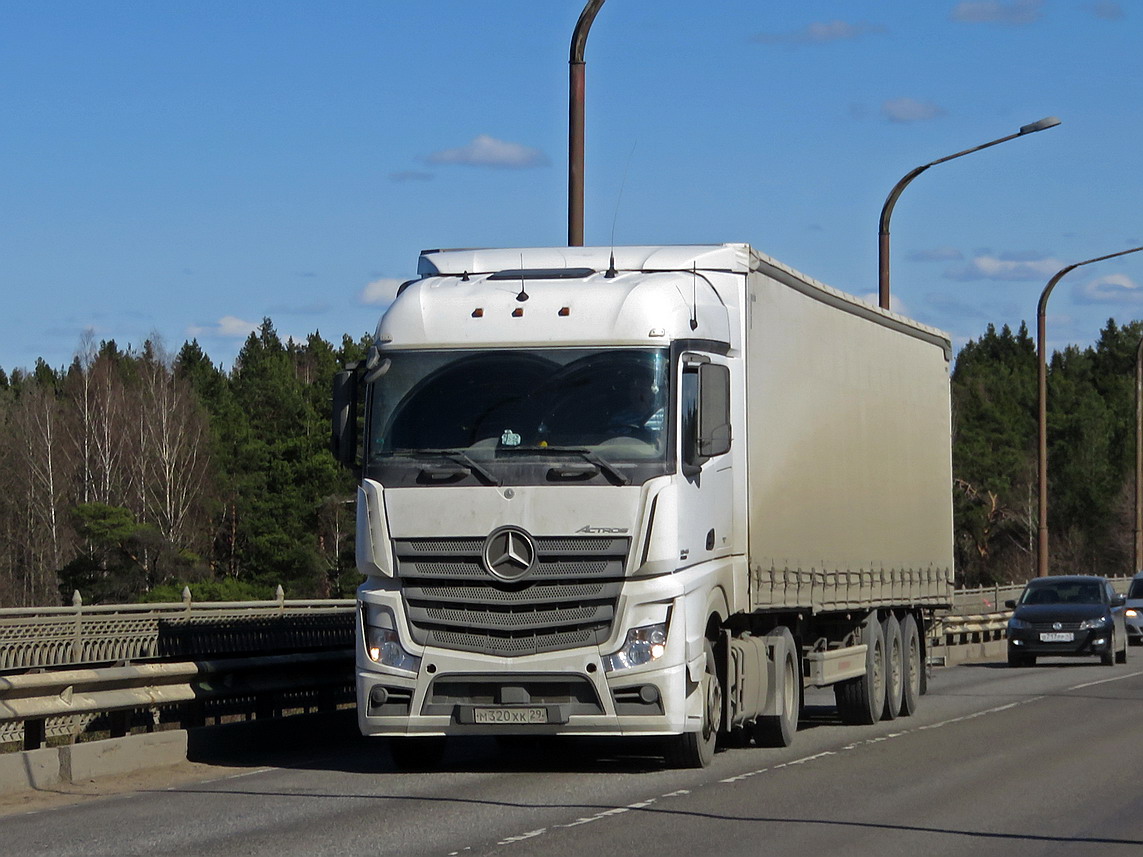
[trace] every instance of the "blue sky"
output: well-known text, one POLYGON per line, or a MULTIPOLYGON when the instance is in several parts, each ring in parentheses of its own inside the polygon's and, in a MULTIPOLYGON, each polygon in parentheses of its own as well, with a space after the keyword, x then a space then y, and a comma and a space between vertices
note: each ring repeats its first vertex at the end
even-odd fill
MULTIPOLYGON (((268 315, 285 338, 318 331, 330 341, 371 331, 395 284, 412 275, 424 247, 566 245, 568 51, 583 0, 419 0, 415 2, 0 0, 0 368, 68 365, 86 331, 125 347, 157 335, 171 352, 195 337, 215 362, 229 367, 249 330, 268 315)), ((713 0, 607 0, 587 40, 586 243, 649 244, 743 241, 830 285, 863 296, 877 291, 877 218, 890 188, 913 167, 1008 134, 1044 116, 1060 116, 1063 124, 930 169, 904 191, 892 219, 894 298, 903 312, 951 333, 958 346, 994 324, 1034 324, 1036 299, 1049 278, 1064 265, 1143 245, 1139 143, 1143 133, 1143 8, 1127 0, 713 0)), ((1143 319, 1143 252, 1072 271, 1051 296, 1050 346, 1093 343, 1105 321, 1143 319)))

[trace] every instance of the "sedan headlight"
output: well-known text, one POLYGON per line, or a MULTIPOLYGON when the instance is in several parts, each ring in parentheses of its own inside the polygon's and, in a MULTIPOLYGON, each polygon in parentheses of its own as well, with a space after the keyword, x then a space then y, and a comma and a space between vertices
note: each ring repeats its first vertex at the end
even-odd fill
POLYGON ((660 659, 665 654, 669 622, 669 616, 668 621, 629 630, 623 645, 617 652, 602 657, 604 669, 609 672, 643 665, 660 659))
POLYGON ((1033 627, 1031 622, 1014 617, 1009 620, 1008 625, 1009 630, 1027 630, 1033 627))
POLYGON ((1090 630, 1103 629, 1109 625, 1110 623, 1106 616, 1081 621, 1079 628, 1081 630, 1090 630))
POLYGON ((1125 612, 1126 617, 1134 618, 1139 615, 1138 611, 1134 608, 1127 608, 1125 612))
POLYGON ((364 634, 366 655, 374 663, 409 672, 417 672, 419 668, 420 658, 412 655, 405 650, 401 644, 394 616, 388 609, 371 605, 365 608, 363 616, 365 623, 364 634))

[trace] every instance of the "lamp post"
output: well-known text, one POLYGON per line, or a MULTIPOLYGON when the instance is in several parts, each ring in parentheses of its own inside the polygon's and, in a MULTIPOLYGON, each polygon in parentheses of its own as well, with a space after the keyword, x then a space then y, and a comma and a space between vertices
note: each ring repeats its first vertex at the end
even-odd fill
POLYGON ((1135 441, 1135 504, 1134 550, 1133 554, 1134 560, 1133 574, 1143 571, 1143 338, 1141 338, 1137 347, 1135 381, 1136 436, 1135 441))
MULTIPOLYGON (((1076 268, 1143 250, 1141 246, 1065 266, 1051 278, 1042 292, 1038 303, 1037 316, 1038 398, 1038 490, 1039 496, 1037 566, 1038 577, 1048 576, 1048 547, 1049 539, 1047 517, 1048 500, 1047 495, 1047 369, 1046 346, 1046 308, 1048 299, 1056 284, 1068 273, 1076 268)), ((1138 546, 1138 534, 1135 540, 1138 546)))
POLYGON ((879 306, 883 309, 890 309, 890 285, 889 262, 890 233, 889 229, 891 215, 898 198, 906 186, 919 175, 933 166, 994 146, 1007 141, 1059 125, 1062 121, 1056 117, 1046 117, 1038 121, 1021 127, 1018 132, 930 162, 914 169, 903 177, 894 187, 888 196, 881 211, 879 230, 879 306))
POLYGON ((584 241, 584 157, 585 67, 584 54, 588 33, 595 17, 605 0, 588 0, 577 22, 572 38, 570 51, 569 112, 568 231, 568 246, 582 246, 584 241))

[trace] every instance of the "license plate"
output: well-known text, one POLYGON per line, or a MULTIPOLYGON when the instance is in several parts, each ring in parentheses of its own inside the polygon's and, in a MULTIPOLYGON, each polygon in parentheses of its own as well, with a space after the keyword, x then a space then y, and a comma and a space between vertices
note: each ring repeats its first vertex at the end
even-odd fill
POLYGON ((1040 642, 1072 642, 1074 639, 1074 634, 1071 632, 1046 632, 1040 634, 1040 642))
POLYGON ((480 724, 540 724, 547 723, 547 709, 543 707, 523 707, 521 708, 475 708, 473 712, 474 722, 480 724))

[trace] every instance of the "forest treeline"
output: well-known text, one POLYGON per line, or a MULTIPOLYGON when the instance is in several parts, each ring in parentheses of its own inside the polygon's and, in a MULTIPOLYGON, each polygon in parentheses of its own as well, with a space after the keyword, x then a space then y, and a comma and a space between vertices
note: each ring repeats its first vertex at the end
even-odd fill
MULTIPOLYGON (((88 604, 179 600, 186 585, 198 600, 269 599, 280 584, 289 597, 350 597, 360 578, 353 565, 354 484, 328 452, 331 377, 345 362, 362 359, 369 339, 344 337, 337 347, 313 333, 304 343, 281 340, 269 318, 246 341, 230 371, 217 367, 193 340, 172 355, 150 340, 138 351, 85 337, 70 367, 57 371, 40 360, 32 371, 0 372, 0 607, 68 604, 76 590, 88 604)), ((1034 574, 1036 531, 1036 352, 1026 329, 989 328, 958 353, 952 375, 955 554, 958 586, 1025 580, 1034 574)), ((1053 572, 1128 573, 1133 569, 1135 364, 1143 323, 1118 326, 1110 319, 1096 344, 1083 350, 1071 346, 1051 357, 1049 376, 1049 516, 1053 572)))
POLYGON ((344 338, 337 348, 314 333, 303 343, 281 340, 269 318, 247 338, 230 372, 215 366, 196 342, 188 342, 173 356, 152 340, 136 351, 86 337, 70 367, 58 372, 40 360, 31 372, 0 370, 0 606, 33 606, 69 603, 77 590, 86 604, 180 599, 183 587, 189 585, 197 601, 271 598, 280 584, 288 597, 351 597, 359 579, 353 564, 354 480, 328 453, 331 378, 345 361, 361 359, 367 342, 344 338))

